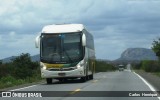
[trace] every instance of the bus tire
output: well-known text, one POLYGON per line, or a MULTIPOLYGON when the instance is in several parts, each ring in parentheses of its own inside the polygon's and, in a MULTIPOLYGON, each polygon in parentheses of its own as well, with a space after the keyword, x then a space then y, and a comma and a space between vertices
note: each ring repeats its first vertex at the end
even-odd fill
POLYGON ((87 79, 85 75, 83 78, 82 76, 80 80, 82 81, 80 82, 86 82, 87 79))
POLYGON ((46 78, 46 80, 47 84, 51 84, 52 82, 52 78, 46 78))
POLYGON ((90 76, 89 74, 89 79, 93 80, 93 74, 91 74, 90 76))

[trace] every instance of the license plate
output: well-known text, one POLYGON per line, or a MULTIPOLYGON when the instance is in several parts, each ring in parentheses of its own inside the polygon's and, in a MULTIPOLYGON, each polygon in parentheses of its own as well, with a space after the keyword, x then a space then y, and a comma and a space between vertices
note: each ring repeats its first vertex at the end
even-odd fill
POLYGON ((67 74, 63 73, 58 73, 59 76, 65 76, 67 74))

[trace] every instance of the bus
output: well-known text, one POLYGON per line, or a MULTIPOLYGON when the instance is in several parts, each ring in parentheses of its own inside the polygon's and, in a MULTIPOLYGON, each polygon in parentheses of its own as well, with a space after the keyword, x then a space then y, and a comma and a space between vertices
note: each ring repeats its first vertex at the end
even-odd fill
POLYGON ((47 84, 51 84, 52 83, 52 79, 56 79, 62 82, 66 81, 68 79, 74 79, 78 78, 79 79, 83 82, 87 81, 89 79, 93 79, 93 75, 95 72, 95 58, 94 41, 93 37, 87 30, 84 26, 83 24, 56 24, 54 25, 50 25, 44 26, 39 36, 37 36, 35 40, 35 44, 36 48, 40 48, 40 59, 41 77, 46 79, 47 84))

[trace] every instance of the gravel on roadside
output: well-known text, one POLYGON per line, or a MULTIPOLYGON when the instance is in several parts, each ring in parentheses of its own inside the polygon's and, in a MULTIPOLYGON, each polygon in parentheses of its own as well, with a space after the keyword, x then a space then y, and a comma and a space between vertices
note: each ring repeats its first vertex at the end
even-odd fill
POLYGON ((154 73, 149 73, 142 70, 136 70, 134 71, 138 74, 150 83, 156 90, 156 91, 160 91, 160 77, 157 77, 159 76, 152 74, 154 73))

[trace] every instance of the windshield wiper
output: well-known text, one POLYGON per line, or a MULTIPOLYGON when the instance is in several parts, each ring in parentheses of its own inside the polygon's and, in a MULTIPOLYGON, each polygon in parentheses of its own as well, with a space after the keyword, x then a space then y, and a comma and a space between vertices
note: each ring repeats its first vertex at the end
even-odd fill
POLYGON ((73 63, 73 61, 68 54, 64 48, 63 49, 64 51, 71 63, 73 63))

